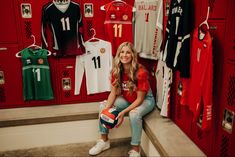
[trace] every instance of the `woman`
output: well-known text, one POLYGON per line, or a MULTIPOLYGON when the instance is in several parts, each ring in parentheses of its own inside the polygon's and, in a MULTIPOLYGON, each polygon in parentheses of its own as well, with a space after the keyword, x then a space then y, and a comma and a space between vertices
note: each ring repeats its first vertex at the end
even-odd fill
MULTIPOLYGON (((137 63, 137 54, 132 44, 128 42, 124 42, 118 47, 116 55, 114 59, 114 63, 113 68, 111 72, 111 82, 112 88, 105 106, 101 106, 101 112, 104 108, 108 108, 115 107, 120 112, 118 115, 118 123, 116 127, 120 126, 126 113, 129 113, 129 117, 130 121, 132 138, 131 141, 132 148, 129 152, 129 157, 140 157, 140 142, 142 131, 142 117, 148 113, 154 108, 155 104, 154 100, 148 79, 148 73, 143 66, 137 63)), ((100 123, 99 128, 101 134, 101 138, 94 147, 89 150, 89 155, 96 155, 105 150, 110 148, 110 143, 108 137, 108 129, 104 128, 100 123)))

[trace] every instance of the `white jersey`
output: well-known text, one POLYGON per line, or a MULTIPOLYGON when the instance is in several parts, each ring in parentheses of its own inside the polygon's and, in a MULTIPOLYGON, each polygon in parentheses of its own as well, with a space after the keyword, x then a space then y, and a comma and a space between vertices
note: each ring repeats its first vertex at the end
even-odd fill
POLYGON ((158 61, 157 69, 156 72, 157 88, 156 99, 156 103, 158 108, 161 109, 160 115, 165 117, 169 117, 169 111, 170 97, 170 93, 172 81, 172 71, 171 69, 167 67, 166 63, 163 61, 162 60, 162 55, 161 55, 158 61))
POLYGON ((80 89, 84 72, 85 69, 86 80, 87 94, 92 94, 99 93, 107 91, 110 91, 111 87, 110 86, 110 73, 112 66, 112 52, 111 43, 100 39, 100 40, 93 42, 88 41, 84 43, 85 47, 86 53, 82 55, 76 57, 75 78, 75 95, 81 94, 80 93, 80 89))
POLYGON ((163 40, 163 4, 162 0, 135 0, 135 6, 136 10, 135 17, 135 45, 136 49, 139 54, 140 57, 149 59, 153 59, 157 60, 158 59, 158 55, 160 52, 161 45, 163 40))

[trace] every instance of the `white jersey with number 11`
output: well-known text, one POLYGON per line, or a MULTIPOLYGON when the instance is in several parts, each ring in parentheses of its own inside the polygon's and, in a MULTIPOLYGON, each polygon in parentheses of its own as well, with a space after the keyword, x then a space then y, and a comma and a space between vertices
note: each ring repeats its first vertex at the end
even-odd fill
POLYGON ((85 69, 86 80, 87 94, 92 94, 99 93, 107 91, 110 91, 110 73, 112 66, 112 50, 111 43, 103 40, 97 40, 99 41, 91 42, 89 41, 85 42, 85 44, 86 54, 79 56, 76 57, 75 79, 75 95, 81 94, 80 93, 80 89, 83 76, 85 69))

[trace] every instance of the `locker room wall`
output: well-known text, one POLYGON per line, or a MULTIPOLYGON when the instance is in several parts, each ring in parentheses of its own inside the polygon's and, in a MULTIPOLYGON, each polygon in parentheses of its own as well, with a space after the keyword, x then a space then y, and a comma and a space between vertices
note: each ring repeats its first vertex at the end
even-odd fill
MULTIPOLYGON (((235 144, 234 121, 235 103, 235 33, 234 29, 235 25, 235 17, 234 13, 235 1, 232 0, 227 2, 226 7, 227 13, 225 17, 226 24, 225 25, 224 39, 223 43, 224 45, 223 62, 222 60, 223 68, 222 73, 220 81, 222 82, 221 87, 217 92, 220 93, 220 99, 218 99, 218 104, 216 122, 216 137, 215 144, 213 150, 213 156, 221 156, 230 157, 235 156, 235 152, 234 148, 235 144), (228 128, 226 124, 230 124, 228 128)), ((222 0, 221 3, 222 6, 222 0)))
MULTIPOLYGON (((229 157, 235 155, 235 151, 232 147, 234 147, 235 143, 235 135, 234 131, 229 133, 223 129, 222 124, 224 117, 224 110, 226 109, 234 113, 234 88, 234 66, 234 28, 234 13, 233 9, 235 6, 233 0, 220 0, 212 1, 194 0, 194 26, 198 26, 202 22, 205 20, 207 12, 207 7, 210 6, 209 22, 210 28, 210 32, 213 38, 213 67, 214 71, 213 78, 213 125, 212 129, 206 132, 203 132, 198 125, 192 122, 192 113, 187 106, 183 106, 178 103, 180 98, 177 94, 179 77, 179 75, 176 71, 176 73, 173 84, 172 101, 172 118, 177 125, 190 137, 207 156, 222 156, 229 157), (230 104, 227 103, 229 99, 230 104)), ((232 127, 234 124, 232 122, 232 127)))
POLYGON ((22 99, 22 91, 18 91, 18 89, 22 89, 22 82, 20 77, 17 76, 21 76, 21 65, 20 67, 21 62, 15 57, 15 53, 20 50, 21 46, 22 48, 22 43, 20 37, 20 25, 18 21, 19 19, 19 14, 17 11, 16 2, 12 0, 9 1, 6 1, 2 2, 2 6, 0 12, 0 18, 2 21, 0 27, 0 72, 1 76, 0 87, 0 108, 2 108, 6 106, 6 102, 7 102, 13 106, 17 106, 22 104, 24 103, 22 99), (12 18, 7 18, 7 17, 11 17, 12 18))
MULTIPOLYGON (((214 70, 214 95, 213 100, 214 104, 213 111, 213 129, 206 133, 202 132, 198 126, 192 123, 192 114, 187 107, 179 105, 179 98, 176 93, 179 77, 177 73, 173 84, 172 103, 172 107, 171 116, 175 123, 209 156, 235 156, 235 151, 233 148, 235 144, 235 136, 234 129, 227 131, 222 125, 225 118, 224 113, 225 109, 234 113, 235 111, 235 97, 234 99, 235 87, 235 55, 234 50, 235 32, 233 28, 235 27, 233 10, 235 6, 234 0, 217 0, 211 1, 197 0, 193 0, 194 6, 194 25, 197 26, 205 19, 208 5, 212 6, 209 19, 210 28, 213 38, 214 70)), ((4 74, 4 82, 0 81, 0 108, 6 108, 61 104, 97 101, 107 98, 108 92, 92 95, 86 95, 85 76, 83 79, 81 90, 81 94, 77 96, 73 95, 75 58, 68 58, 56 59, 48 56, 50 64, 52 83, 55 99, 50 101, 23 101, 22 85, 21 60, 15 57, 15 53, 32 44, 31 34, 35 35, 37 44, 41 43, 41 7, 51 0, 44 0, 37 1, 29 0, 9 0, 1 2, 0 18, 5 20, 0 26, 0 73, 4 74), (20 5, 23 3, 30 3, 32 8, 32 18, 22 18, 20 5), (62 84, 62 80, 67 78, 71 79, 72 86, 71 90, 63 90, 62 84)), ((84 37, 85 41, 92 37, 93 33, 89 28, 95 28, 96 32, 96 37, 103 39, 104 35, 100 20, 83 17, 84 30, 84 37)), ((112 0, 101 0, 97 1, 89 0, 80 0, 81 8, 83 13, 84 3, 95 3, 98 7, 94 7, 94 12, 98 14, 102 20, 100 6, 112 0)), ((145 65, 150 72, 156 68, 155 62, 149 62, 140 58, 140 62, 145 65)), ((153 90, 155 88, 154 81, 151 81, 153 90)), ((133 4, 135 0, 131 0, 126 3, 133 4)), ((230 124, 234 127, 234 121, 230 124)), ((150 80, 155 79, 151 76, 150 80)))
MULTIPOLYGON (((0 108, 7 108, 31 106, 51 105, 58 104, 63 104, 85 102, 100 101, 106 99, 108 95, 108 92, 100 93, 91 95, 87 95, 86 86, 86 79, 84 74, 80 95, 74 95, 74 89, 75 57, 57 58, 50 56, 48 57, 51 73, 51 81, 55 99, 48 101, 24 101, 23 99, 21 59, 15 57, 15 54, 33 43, 33 39, 31 35, 35 36, 36 45, 41 45, 41 16, 43 6, 53 0, 42 0, 38 1, 30 0, 10 0, 8 1, 2 1, 0 18, 4 21, 0 26, 0 72, 0 76, 4 77, 4 81, 0 81, 0 108), (22 18, 21 4, 30 4, 32 11, 32 18, 22 18), (65 78, 71 80, 71 89, 64 89, 62 83, 65 78)), ((94 32, 89 29, 94 28, 96 31, 96 37, 99 38, 104 39, 104 28, 101 20, 104 20, 104 11, 100 10, 101 6, 111 1, 112 0, 102 0, 98 1, 90 0, 72 0, 80 4, 83 17, 84 28, 83 31, 85 41, 93 36, 94 32), (94 17, 84 17, 84 3, 93 3, 94 7, 94 17)), ((134 5, 134 0, 128 0, 127 3, 134 5)), ((49 43, 52 43, 52 39, 49 35, 49 43)), ((51 47, 48 49, 52 51, 51 47)))

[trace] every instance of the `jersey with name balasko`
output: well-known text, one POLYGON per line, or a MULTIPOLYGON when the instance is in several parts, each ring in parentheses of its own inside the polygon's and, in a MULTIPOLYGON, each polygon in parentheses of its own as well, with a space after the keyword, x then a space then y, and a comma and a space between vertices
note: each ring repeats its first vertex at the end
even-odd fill
MULTIPOLYGON (((136 71, 136 76, 137 80, 136 87, 133 92, 129 91, 129 88, 128 90, 127 85, 130 79, 129 78, 128 74, 126 73, 123 74, 122 78, 121 93, 124 98, 130 103, 134 102, 136 100, 137 96, 137 91, 143 91, 147 93, 150 88, 150 86, 148 78, 148 72, 143 66, 139 66, 139 68, 137 72, 136 71)), ((114 85, 115 79, 114 75, 112 74, 111 82, 113 86, 114 85)))

